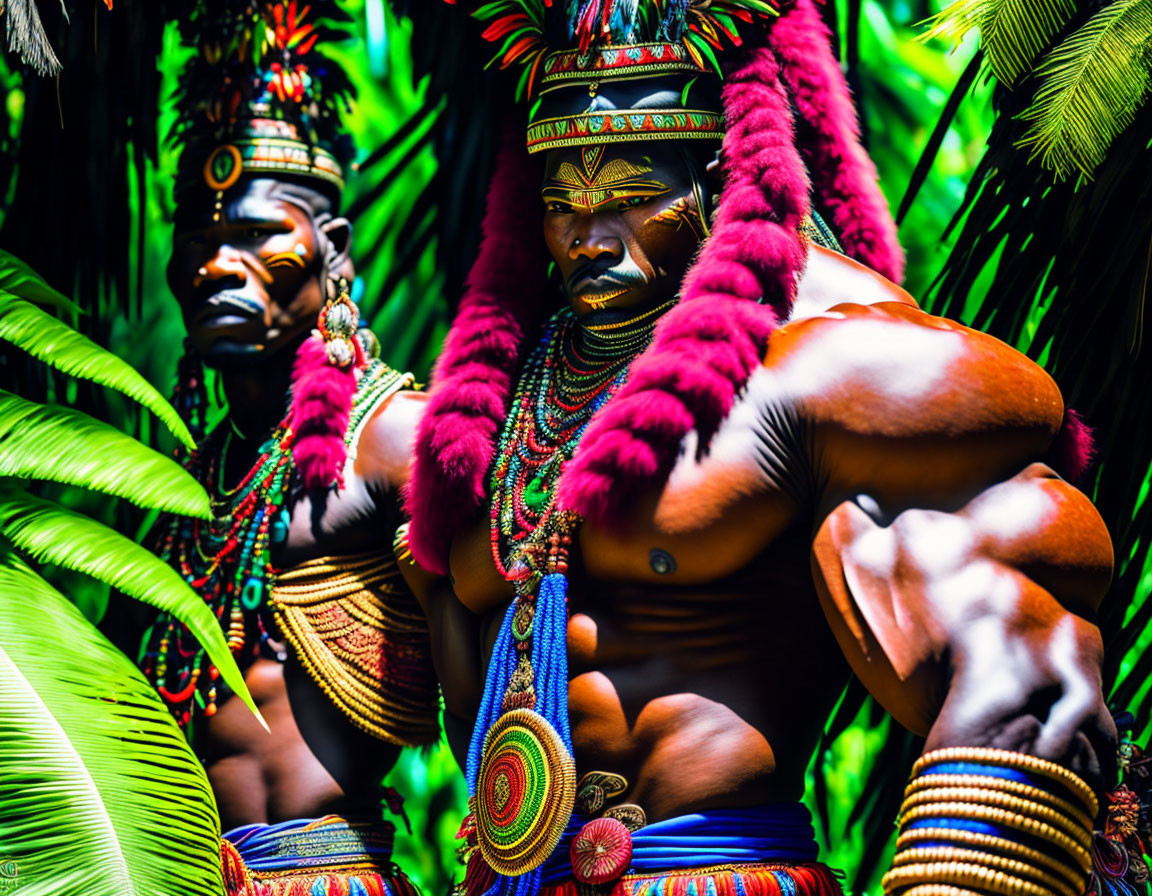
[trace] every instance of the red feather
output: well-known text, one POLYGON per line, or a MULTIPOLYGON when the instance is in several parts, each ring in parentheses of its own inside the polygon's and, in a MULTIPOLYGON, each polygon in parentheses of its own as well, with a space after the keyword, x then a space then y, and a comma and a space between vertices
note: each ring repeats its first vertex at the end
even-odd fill
POLYGON ((530 19, 522 13, 515 13, 501 18, 492 23, 482 34, 484 40, 495 41, 520 28, 532 24, 530 19))
POLYGON ((527 50, 537 43, 539 39, 534 34, 518 39, 509 49, 502 60, 501 68, 505 68, 516 61, 527 50))

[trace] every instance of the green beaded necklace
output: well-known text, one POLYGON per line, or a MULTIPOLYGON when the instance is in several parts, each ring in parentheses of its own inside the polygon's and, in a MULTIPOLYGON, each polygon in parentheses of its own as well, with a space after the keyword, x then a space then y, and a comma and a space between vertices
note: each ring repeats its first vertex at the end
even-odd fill
MULTIPOLYGON (((228 645, 241 664, 271 640, 264 611, 276 574, 272 560, 274 551, 287 540, 290 520, 288 502, 294 469, 292 454, 293 434, 287 417, 261 446, 259 459, 236 487, 227 489, 223 480, 233 427, 225 420, 191 453, 184 466, 210 492, 212 517, 206 521, 174 516, 160 520, 157 550, 209 604, 225 632, 228 645)), ((167 613, 156 620, 144 638, 140 664, 183 728, 199 715, 210 717, 216 713, 218 672, 199 643, 177 619, 167 613)), ((383 397, 413 382, 411 375, 395 371, 376 359, 360 375, 345 438, 350 458, 362 428, 383 397)))
POLYGON ((523 553, 543 549, 531 533, 546 524, 554 510, 555 487, 566 462, 571 459, 592 416, 624 382, 631 361, 649 345, 656 322, 677 300, 671 300, 628 321, 596 328, 582 326, 569 308, 556 313, 546 326, 542 339, 527 361, 515 391, 510 412, 500 435, 491 480, 491 550, 495 566, 507 578, 510 569, 523 553))

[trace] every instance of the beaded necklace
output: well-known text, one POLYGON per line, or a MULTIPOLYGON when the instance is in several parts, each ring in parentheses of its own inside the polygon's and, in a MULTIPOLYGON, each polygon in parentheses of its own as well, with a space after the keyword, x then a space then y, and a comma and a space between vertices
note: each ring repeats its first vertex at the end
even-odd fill
MULTIPOLYGON (((189 456, 184 466, 210 492, 212 517, 206 521, 170 516, 160 520, 156 551, 208 602, 225 633, 228 646, 241 665, 270 640, 266 613, 267 599, 277 575, 272 562, 273 551, 287 540, 290 518, 288 499, 294 468, 292 453, 293 433, 286 417, 262 445, 256 463, 236 487, 228 489, 223 479, 234 430, 229 421, 223 421, 189 456)), ((168 613, 158 617, 144 637, 140 664, 183 729, 199 716, 210 717, 217 713, 217 670, 202 647, 181 622, 168 613)), ((394 370, 375 359, 362 372, 353 401, 345 442, 351 458, 360 433, 381 400, 401 388, 413 386, 413 376, 394 370)))
POLYGON ((555 487, 592 417, 625 381, 630 363, 649 343, 656 321, 674 300, 630 320, 593 328, 579 325, 567 308, 553 317, 524 368, 500 439, 492 475, 491 550, 496 567, 514 586, 516 597, 506 613, 494 645, 466 765, 471 817, 466 826, 474 834, 479 858, 504 879, 495 892, 503 896, 527 896, 539 889, 541 865, 560 840, 575 805, 576 781, 567 704, 567 557, 579 519, 576 514, 556 506, 555 487))
MULTIPOLYGON (((288 538, 288 510, 285 504, 292 473, 292 429, 284 419, 261 447, 257 462, 235 488, 225 489, 223 478, 232 436, 231 426, 219 425, 189 457, 185 467, 210 492, 212 517, 206 521, 171 516, 161 528, 157 550, 210 605, 226 634, 227 645, 237 657, 254 636, 263 645, 269 637, 261 609, 274 575, 271 559, 272 548, 288 538)), ((209 717, 216 713, 218 671, 198 642, 177 619, 167 613, 156 621, 145 640, 144 670, 182 727, 187 727, 196 713, 209 717)))
POLYGON ((513 397, 512 408, 499 438, 491 486, 491 549, 493 561, 501 574, 515 582, 524 571, 516 565, 519 560, 539 561, 542 548, 531 536, 539 528, 547 529, 555 511, 553 493, 564 464, 571 459, 593 414, 616 392, 625 379, 630 362, 649 344, 656 321, 674 304, 675 299, 630 320, 596 327, 581 326, 568 308, 551 318, 540 342, 527 361, 513 397))

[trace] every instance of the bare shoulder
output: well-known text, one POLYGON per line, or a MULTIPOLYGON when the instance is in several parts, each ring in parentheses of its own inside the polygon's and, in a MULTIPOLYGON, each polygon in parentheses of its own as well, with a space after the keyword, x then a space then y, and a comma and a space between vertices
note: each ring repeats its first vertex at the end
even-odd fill
POLYGON ((819 314, 835 306, 848 302, 858 305, 870 305, 893 302, 913 307, 919 307, 913 297, 902 288, 866 266, 840 253, 810 243, 804 271, 797 285, 797 292, 790 315, 790 320, 797 320, 819 314))
POLYGON ((401 390, 385 399, 374 411, 361 432, 356 447, 355 472, 367 481, 393 488, 401 487, 408 478, 417 428, 427 402, 427 394, 419 391, 401 390))
POLYGON ((874 305, 842 304, 820 314, 786 324, 773 334, 764 363, 779 385, 806 410, 809 420, 834 422, 859 432, 956 434, 989 427, 1036 427, 1054 435, 1063 417, 1063 402, 1057 386, 1044 370, 1020 352, 993 337, 904 304, 886 303, 874 305))
POLYGON ((905 491, 937 485, 944 490, 970 487, 1042 458, 1061 426, 1064 407, 1059 389, 1043 369, 1015 349, 988 335, 898 302, 872 305, 842 304, 822 313, 786 324, 772 335, 765 359, 766 379, 776 396, 811 432, 821 479, 853 488, 884 482, 905 491))

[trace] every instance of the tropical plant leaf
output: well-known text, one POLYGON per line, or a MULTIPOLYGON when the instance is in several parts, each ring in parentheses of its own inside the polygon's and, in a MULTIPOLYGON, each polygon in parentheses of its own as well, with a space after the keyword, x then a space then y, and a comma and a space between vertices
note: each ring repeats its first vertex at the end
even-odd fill
POLYGON ((122 896, 163 893, 172 896, 221 893, 219 822, 213 796, 202 767, 160 699, 132 663, 86 621, 72 604, 8 551, 0 557, 0 743, 0 828, 3 832, 3 859, 14 864, 15 891, 25 896, 122 896))
POLYGON ((69 299, 46 283, 29 265, 9 252, 0 249, 0 288, 38 305, 44 305, 69 311, 74 314, 80 314, 80 308, 69 299))
POLYGON ((916 197, 927 178, 940 149, 950 130, 958 109, 974 83, 979 70, 982 56, 978 51, 973 57, 958 80, 949 98, 917 163, 899 206, 895 219, 898 227, 902 224, 916 197))
POLYGON ((0 289, 0 338, 66 374, 91 381, 123 393, 153 412, 186 447, 191 448, 195 445, 185 425, 176 412, 160 393, 127 363, 23 298, 5 289, 0 289))
POLYGON ((994 75, 1006 86, 1012 86, 1021 76, 1029 71, 1034 61, 1047 47, 1076 10, 1076 0, 956 0, 931 20, 932 26, 925 36, 945 38, 957 42, 973 29, 979 29, 982 47, 994 75))
POLYGON ((18 548, 36 559, 86 574, 162 611, 173 614, 185 625, 204 647, 226 682, 264 724, 227 645, 219 623, 207 605, 172 568, 141 546, 90 518, 10 486, 0 486, 0 533, 18 548))
POLYGON ((128 500, 142 507, 206 519, 210 517, 209 499, 202 486, 186 471, 173 461, 113 427, 73 409, 40 405, 0 389, 0 476, 28 479, 42 479, 96 490, 128 500))
POLYGON ((1099 11, 1044 58, 1035 74, 1041 81, 1031 104, 1020 117, 1031 125, 1020 144, 1062 179, 1079 172, 1089 177, 1103 159, 1116 136, 1132 122, 1150 87, 1152 46, 1152 0, 1116 0, 1099 11))
POLYGON ((8 0, 6 5, 8 42, 9 49, 17 54, 40 75, 53 76, 58 75, 62 67, 49 41, 40 16, 36 0, 8 0))

